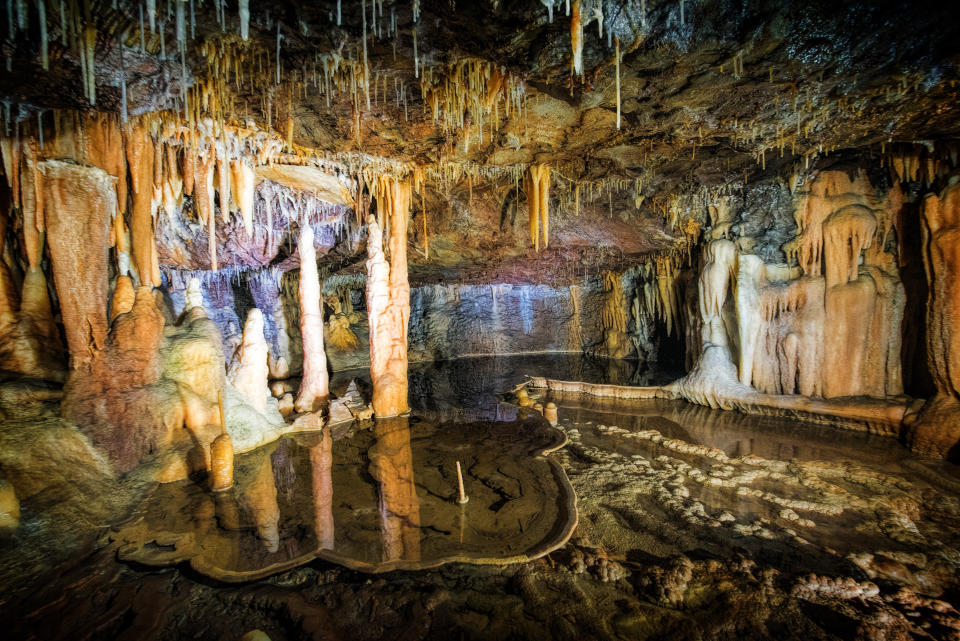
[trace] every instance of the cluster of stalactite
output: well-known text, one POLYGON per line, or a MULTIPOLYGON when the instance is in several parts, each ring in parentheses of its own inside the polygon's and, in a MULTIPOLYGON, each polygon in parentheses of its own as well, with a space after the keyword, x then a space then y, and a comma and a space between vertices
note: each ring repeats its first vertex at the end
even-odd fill
POLYGON ((521 79, 489 61, 473 58, 463 58, 447 65, 436 65, 424 68, 420 78, 421 92, 425 107, 432 116, 433 122, 441 125, 444 132, 462 132, 465 147, 469 149, 475 130, 476 134, 475 144, 483 144, 485 126, 488 140, 492 140, 501 123, 501 117, 522 116, 526 101, 525 85, 521 79), (501 103, 504 111, 501 116, 501 103))

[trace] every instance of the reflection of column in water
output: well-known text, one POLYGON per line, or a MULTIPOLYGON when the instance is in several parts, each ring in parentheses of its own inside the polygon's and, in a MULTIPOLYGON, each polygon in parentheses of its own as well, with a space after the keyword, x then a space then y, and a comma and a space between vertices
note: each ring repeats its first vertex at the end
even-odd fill
POLYGON ((334 545, 333 493, 332 480, 332 441, 329 428, 325 428, 323 432, 320 442, 310 448, 309 454, 312 472, 312 488, 315 512, 315 530, 319 548, 332 550, 334 545))
POLYGON ((238 530, 241 528, 238 504, 236 494, 236 488, 232 488, 226 491, 213 494, 215 505, 216 516, 219 528, 225 530, 238 530))
POLYGON ((279 548, 279 508, 272 464, 270 456, 264 456, 255 475, 243 490, 240 496, 240 502, 249 514, 256 527, 258 535, 263 541, 266 548, 269 552, 276 552, 279 548))
POLYGON ((420 560, 420 524, 419 503, 415 487, 409 424, 407 416, 377 420, 374 429, 376 442, 369 451, 370 474, 379 483, 380 507, 384 561, 404 560, 415 561, 420 560))

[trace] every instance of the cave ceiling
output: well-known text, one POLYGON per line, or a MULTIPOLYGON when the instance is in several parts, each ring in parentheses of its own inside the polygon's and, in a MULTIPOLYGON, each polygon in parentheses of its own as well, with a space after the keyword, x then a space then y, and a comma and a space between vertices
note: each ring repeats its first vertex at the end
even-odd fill
MULTIPOLYGON (((662 249, 684 232, 669 206, 678 193, 726 193, 777 175, 786 180, 800 169, 855 150, 881 156, 899 145, 925 144, 930 149, 958 135, 959 27, 949 3, 621 0, 572 2, 449 0, 283 3, 250 1, 249 39, 242 40, 238 3, 156 2, 157 25, 140 30, 142 10, 153 2, 65 2, 44 37, 29 2, 27 19, 3 45, 9 71, 0 75, 7 124, 62 109, 126 112, 128 117, 151 111, 178 111, 202 94, 208 116, 275 130, 297 156, 334 160, 350 170, 363 165, 394 172, 426 172, 432 187, 420 205, 448 210, 446 236, 439 234, 435 254, 442 263, 445 250, 481 269, 485 252, 504 245, 501 233, 516 217, 525 167, 545 163, 553 171, 553 204, 559 217, 557 252, 611 246, 622 256, 662 249), (81 48, 94 26, 94 104, 84 87, 81 48), (574 72, 568 4, 579 10, 582 27, 582 73, 574 72), (183 12, 182 45, 177 38, 177 7, 183 12), (48 64, 44 70, 41 41, 49 39, 48 64), (468 227, 476 242, 456 242, 468 227)), ((525 242, 515 242, 516 257, 528 253, 525 242)))

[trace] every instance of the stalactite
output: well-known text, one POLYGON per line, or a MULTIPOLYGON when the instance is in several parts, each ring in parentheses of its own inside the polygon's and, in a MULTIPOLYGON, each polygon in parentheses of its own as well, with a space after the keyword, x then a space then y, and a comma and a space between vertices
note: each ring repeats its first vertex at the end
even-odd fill
POLYGON ((621 127, 621 89, 620 66, 620 56, 619 39, 614 37, 615 47, 615 68, 616 104, 616 127, 619 131, 621 127))
POLYGON ((39 0, 37 3, 39 24, 41 37, 41 66, 44 71, 49 71, 48 41, 48 36, 46 16, 46 0, 39 0))
POLYGON ((29 270, 39 269, 43 251, 43 240, 44 224, 43 220, 44 202, 43 180, 40 172, 36 142, 32 140, 26 140, 23 145, 24 150, 23 159, 24 168, 20 171, 21 197, 21 212, 23 223, 22 228, 29 270))
POLYGON ((75 368, 90 360, 94 352, 105 345, 107 332, 108 268, 109 222, 116 214, 116 179, 98 168, 84 167, 61 161, 43 161, 40 166, 44 176, 44 211, 53 273, 60 304, 61 314, 70 354, 71 367, 75 368))
POLYGON ((153 283, 152 253, 154 249, 154 235, 152 227, 155 168, 155 144, 142 123, 136 123, 124 131, 126 153, 133 193, 133 207, 131 215, 131 229, 134 263, 142 285, 154 287, 160 283, 153 283))
POLYGON ((573 3, 570 27, 572 52, 572 69, 574 74, 579 75, 583 75, 583 62, 582 58, 583 38, 583 29, 581 21, 580 4, 580 0, 574 0, 573 3))
POLYGON ((325 404, 329 395, 329 385, 324 340, 323 306, 314 245, 314 234, 309 226, 305 225, 301 229, 298 245, 300 260, 299 298, 301 314, 300 326, 303 343, 303 376, 294 407, 299 412, 312 412, 317 410, 319 405, 325 404))
POLYGON ((240 211, 245 229, 250 238, 253 233, 253 223, 256 181, 255 169, 252 164, 244 158, 237 158, 231 161, 232 178, 231 183, 234 196, 234 204, 240 211))
POLYGON ((210 260, 210 270, 214 272, 218 271, 217 247, 216 224, 216 218, 211 205, 211 209, 207 217, 207 223, 208 227, 207 231, 208 235, 208 252, 210 260))
POLYGON ((146 0, 146 4, 148 20, 151 32, 156 33, 156 0, 146 0))
MULTIPOLYGON (((249 21, 250 17, 249 4, 249 0, 239 0, 239 7, 240 29, 241 38, 245 41, 247 41, 249 37, 249 21)), ((338 1, 338 11, 339 9, 339 0, 338 1)))
POLYGON ((629 355, 632 348, 632 344, 627 333, 627 304, 624 294, 621 275, 605 269, 602 275, 602 281, 604 294, 600 317, 600 326, 603 332, 603 338, 602 351, 604 356, 615 358, 623 358, 629 355))
POLYGON ((194 200, 198 216, 203 224, 208 224, 209 219, 215 215, 215 208, 214 169, 216 162, 216 158, 214 149, 209 149, 199 153, 199 161, 196 165, 197 170, 194 180, 194 200))
MULTIPOLYGON (((222 220, 225 224, 229 222, 232 208, 231 203, 230 170, 230 162, 227 156, 227 152, 223 144, 216 149, 216 171, 218 182, 218 193, 220 205, 220 211, 222 220)), ((247 229, 248 238, 251 234, 253 229, 247 229)))
POLYGON ((540 229, 543 229, 543 246, 547 249, 549 242, 549 204, 550 168, 545 165, 533 165, 529 167, 526 182, 529 217, 529 226, 532 242, 536 252, 540 247, 540 229))
POLYGON ((87 81, 86 94, 91 105, 96 105, 95 58, 95 51, 97 34, 97 30, 93 25, 88 23, 84 31, 84 47, 86 66, 85 72, 87 81))

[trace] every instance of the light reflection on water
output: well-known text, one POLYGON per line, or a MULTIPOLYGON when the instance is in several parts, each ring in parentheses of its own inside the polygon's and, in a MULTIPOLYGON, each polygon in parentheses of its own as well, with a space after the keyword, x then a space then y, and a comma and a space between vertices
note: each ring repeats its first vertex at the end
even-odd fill
POLYGON ((202 485, 188 481, 159 486, 139 510, 138 518, 118 528, 122 559, 159 566, 186 561, 198 572, 225 581, 249 580, 273 574, 319 557, 371 573, 400 568, 431 567, 447 561, 486 563, 537 557, 563 543, 572 531, 576 517, 572 491, 558 463, 538 453, 562 445, 563 435, 540 420, 442 425, 415 417, 398 417, 355 426, 289 437, 237 458, 234 488, 212 495, 202 485), (456 504, 456 462, 462 464, 469 502, 465 505, 456 504))

